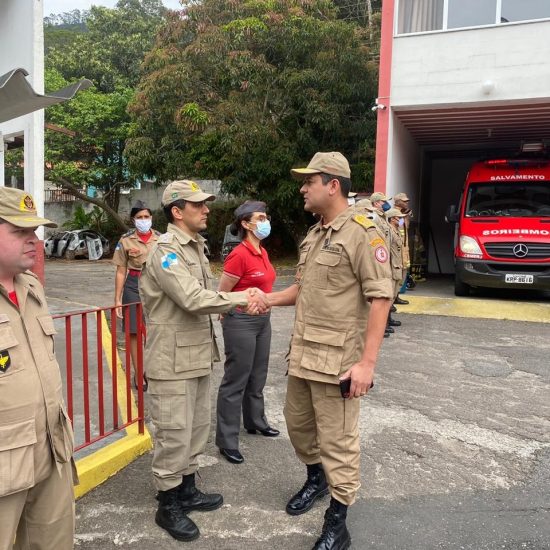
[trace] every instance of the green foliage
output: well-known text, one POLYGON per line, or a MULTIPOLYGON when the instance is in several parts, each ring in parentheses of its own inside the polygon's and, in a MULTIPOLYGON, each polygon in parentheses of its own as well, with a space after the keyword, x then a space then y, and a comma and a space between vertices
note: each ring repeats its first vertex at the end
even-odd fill
POLYGON ((90 226, 90 214, 86 213, 82 205, 78 204, 75 208, 72 219, 68 220, 62 226, 70 230, 84 229, 88 229, 90 226))
POLYGON ((21 148, 17 148, 15 149, 9 149, 5 151, 4 160, 5 179, 7 180, 13 177, 21 180, 24 176, 24 150, 21 148))
POLYGON ((48 130, 46 134, 45 153, 48 178, 59 183, 67 181, 78 187, 91 186, 103 192, 106 204, 118 211, 120 186, 131 187, 137 178, 130 171, 123 153, 132 126, 127 110, 138 77, 140 64, 153 42, 165 11, 160 0, 120 0, 114 9, 93 6, 85 18, 85 30, 78 32, 48 27, 46 34, 46 57, 45 86, 47 91, 56 90, 79 78, 85 77, 93 81, 94 87, 78 94, 72 101, 48 108, 46 112, 46 121, 56 126, 59 131, 48 130))
POLYGON ((371 187, 374 141, 376 120, 370 109, 376 96, 376 65, 372 60, 367 31, 356 24, 340 20, 334 4, 327 0, 205 0, 189 5, 184 15, 172 15, 159 33, 157 43, 144 62, 143 77, 130 107, 135 123, 125 149, 132 169, 161 180, 190 176, 224 180, 224 191, 241 196, 262 198, 296 238, 303 229, 305 220, 297 183, 290 180, 289 167, 307 163, 316 150, 340 150, 351 160, 355 190, 371 187))

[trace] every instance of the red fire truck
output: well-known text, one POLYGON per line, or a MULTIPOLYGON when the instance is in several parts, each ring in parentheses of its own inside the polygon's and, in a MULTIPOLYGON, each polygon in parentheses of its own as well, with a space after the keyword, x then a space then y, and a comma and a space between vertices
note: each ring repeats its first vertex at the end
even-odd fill
POLYGON ((455 295, 460 296, 468 295, 472 287, 515 288, 550 290, 550 160, 538 158, 491 159, 475 163, 468 173, 458 207, 450 206, 447 215, 447 221, 455 223, 455 295))

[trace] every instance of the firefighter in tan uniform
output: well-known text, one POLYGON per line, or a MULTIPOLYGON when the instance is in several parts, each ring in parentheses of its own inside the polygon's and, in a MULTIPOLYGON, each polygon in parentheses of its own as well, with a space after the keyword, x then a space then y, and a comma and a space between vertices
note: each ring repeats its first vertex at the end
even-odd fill
POLYGON ((58 227, 53 222, 38 217, 31 195, 18 189, 0 188, 0 549, 67 550, 73 548, 74 526, 74 506, 72 464, 73 440, 72 429, 64 407, 60 371, 54 353, 54 322, 48 311, 43 288, 34 274, 28 271, 34 264, 38 239, 34 233, 38 226, 58 227))
POLYGON ((397 296, 402 284, 404 275, 406 272, 404 265, 404 252, 403 239, 400 231, 399 220, 405 217, 406 215, 396 208, 392 208, 385 213, 385 215, 391 230, 391 241, 390 256, 392 272, 392 277, 394 284, 394 300, 397 296))
POLYGON ((391 208, 389 200, 384 193, 378 192, 372 193, 369 199, 373 208, 373 220, 379 229, 383 234, 389 249, 390 246, 391 235, 389 224, 385 216, 385 212, 391 208))
POLYGON ((265 297, 257 288, 241 292, 218 292, 211 290, 213 277, 204 251, 205 239, 197 233, 206 229, 208 211, 207 201, 214 200, 214 196, 203 192, 195 182, 183 180, 170 183, 163 193, 162 205, 169 222, 167 232, 159 237, 143 267, 139 288, 147 319, 147 341, 145 350, 144 367, 149 383, 150 411, 155 430, 155 445, 152 467, 159 503, 156 518, 156 523, 179 541, 193 540, 199 536, 199 530, 186 513, 192 510, 215 510, 223 504, 223 497, 219 494, 204 494, 195 487, 195 473, 198 468, 197 458, 204 450, 210 430, 210 377, 213 361, 219 360, 212 322, 210 314, 224 313, 237 306, 248 306, 249 313, 264 313, 268 304, 265 297))
POLYGON ((314 550, 343 550, 349 548, 351 540, 346 524, 347 507, 354 502, 360 485, 359 398, 367 393, 373 380, 376 360, 393 294, 388 250, 373 222, 366 217, 365 211, 348 205, 347 198, 351 184, 349 163, 340 153, 317 153, 306 168, 292 170, 292 175, 302 182, 301 192, 304 198, 305 210, 318 214, 320 221, 312 227, 301 245, 296 282, 285 290, 268 295, 271 305, 296 305, 296 317, 291 345, 287 394, 284 412, 291 441, 298 457, 307 467, 307 480, 303 487, 287 504, 286 511, 292 515, 302 514, 310 509, 316 499, 330 492, 332 496, 321 535, 314 546, 314 550), (349 397, 343 399, 339 383, 350 379, 349 397))
MULTIPOLYGON (((142 266, 146 259, 148 254, 160 235, 158 231, 152 229, 152 211, 143 201, 137 200, 132 207, 130 217, 135 227, 122 235, 115 249, 112 262, 116 266, 115 283, 115 306, 140 302, 139 289, 139 279, 141 275, 142 266)), ((137 305, 130 305, 126 314, 121 307, 117 309, 117 316, 122 320, 123 330, 126 330, 125 322, 129 324, 128 328, 131 359, 134 369, 134 385, 137 390, 137 349, 138 345, 137 328, 137 305)), ((145 378, 141 381, 143 391, 147 391, 147 382, 145 378)))

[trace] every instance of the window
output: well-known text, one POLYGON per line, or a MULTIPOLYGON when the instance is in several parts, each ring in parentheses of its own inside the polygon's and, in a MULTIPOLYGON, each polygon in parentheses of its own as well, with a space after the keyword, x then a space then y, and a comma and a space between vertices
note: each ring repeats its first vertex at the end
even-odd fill
POLYGON ((496 0, 448 0, 448 13, 447 28, 450 29, 495 24, 496 10, 496 0))
POLYGON ((404 34, 473 27, 505 23, 526 21, 550 18, 550 0, 398 0, 398 34, 404 34))
POLYGON ((550 18, 550 2, 547 0, 502 0, 501 23, 528 20, 532 20, 544 18, 550 18))
POLYGON ((399 4, 399 15, 398 32, 402 34, 440 30, 443 28, 443 14, 444 0, 401 0, 399 4))

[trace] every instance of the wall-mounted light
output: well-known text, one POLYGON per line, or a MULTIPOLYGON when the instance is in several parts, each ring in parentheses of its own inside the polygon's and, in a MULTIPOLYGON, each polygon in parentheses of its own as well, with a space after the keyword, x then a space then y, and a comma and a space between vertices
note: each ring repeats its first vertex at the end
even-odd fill
POLYGON ((488 79, 483 82, 481 87, 483 92, 485 95, 489 95, 493 92, 495 87, 495 83, 492 80, 488 79))

